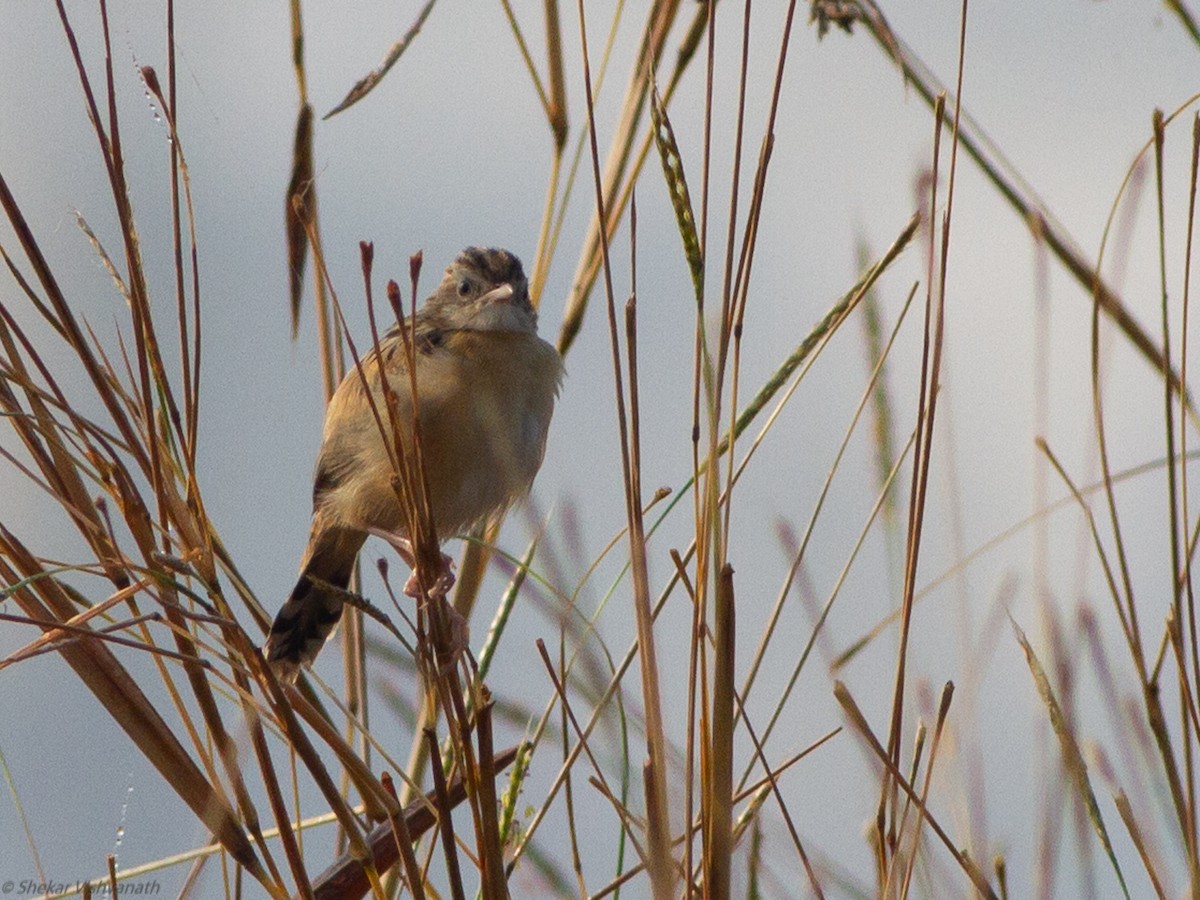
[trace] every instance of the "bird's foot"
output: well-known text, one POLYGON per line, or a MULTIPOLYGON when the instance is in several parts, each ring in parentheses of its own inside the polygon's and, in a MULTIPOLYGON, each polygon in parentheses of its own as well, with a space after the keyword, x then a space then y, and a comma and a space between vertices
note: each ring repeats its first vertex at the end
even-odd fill
MULTIPOLYGON (((448 555, 441 554, 442 567, 434 583, 429 588, 427 594, 429 605, 438 605, 444 618, 446 647, 451 659, 456 659, 469 649, 469 628, 467 620, 455 609, 448 599, 448 595, 456 580, 452 568, 453 561, 448 555)), ((426 595, 421 589, 421 585, 414 570, 403 587, 406 595, 418 601, 425 599, 426 595)))
POLYGON ((411 540, 397 533, 376 527, 367 528, 368 533, 384 541, 393 547, 410 568, 415 567, 415 552, 411 540))
MULTIPOLYGON (((447 554, 441 554, 441 569, 434 582, 428 589, 428 596, 432 598, 445 598, 456 581, 452 568, 453 560, 447 554)), ((403 589, 406 596, 418 600, 425 596, 416 572, 414 571, 407 580, 403 589)))
POLYGON ((392 546, 405 562, 414 570, 406 580, 403 591, 406 596, 419 601, 427 598, 431 603, 438 604, 445 617, 445 635, 447 639, 447 648, 451 659, 456 659, 469 650, 469 626, 467 620, 446 600, 456 581, 452 558, 442 552, 440 570, 433 583, 424 592, 416 571, 416 555, 411 541, 402 535, 372 527, 368 532, 392 546))
MULTIPOLYGON (((367 532, 388 543, 414 571, 407 580, 403 589, 405 595, 413 599, 420 599, 426 594, 422 590, 416 571, 416 553, 410 540, 402 535, 382 529, 371 527, 367 532)), ((441 569, 434 582, 428 589, 428 596, 445 598, 456 581, 452 568, 453 560, 443 552, 441 556, 441 569)))

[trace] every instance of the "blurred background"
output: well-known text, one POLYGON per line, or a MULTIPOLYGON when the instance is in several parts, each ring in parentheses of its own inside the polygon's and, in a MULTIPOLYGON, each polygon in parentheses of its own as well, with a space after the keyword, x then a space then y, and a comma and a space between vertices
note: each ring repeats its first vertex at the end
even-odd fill
MULTIPOLYGON (((959 844, 1006 857, 1013 896, 1120 896, 1118 884, 1058 772, 1059 750, 1005 611, 1045 650, 1053 621, 1069 654, 1079 735, 1121 761, 1143 758, 1103 697, 1105 670, 1126 694, 1136 687, 1083 516, 1070 502, 1029 523, 1027 517, 1068 493, 1033 444, 1042 435, 1079 486, 1099 477, 1089 378, 1090 301, 964 154, 958 158, 946 299, 946 352, 918 588, 937 582, 917 606, 910 654, 911 714, 928 718, 944 681, 957 683, 951 746, 932 801, 959 844), (1057 874, 1048 877, 1039 855, 1056 820, 1063 833, 1057 874), (1108 648, 1106 670, 1090 647, 1108 648)), ((199 463, 206 509, 260 601, 273 612, 291 588, 305 540, 323 404, 309 281, 297 337, 290 334, 283 215, 297 105, 287 4, 177 4, 178 123, 195 203, 204 336, 199 463)), ((532 265, 554 143, 500 3, 441 0, 390 75, 363 101, 315 127, 317 197, 329 272, 355 339, 369 339, 357 242, 375 242, 376 292, 392 276, 407 290, 408 255, 424 252, 423 292, 465 245, 505 246, 532 265)), ((745 327, 739 398, 750 397, 857 276, 927 203, 934 125, 929 108, 865 31, 818 36, 802 3, 791 36, 745 327)), ((1094 263, 1118 190, 1150 134, 1152 110, 1174 111, 1200 89, 1196 42, 1162 4, 1081 1, 1053 4, 975 4, 968 13, 963 104, 1094 263)), ((66 882, 102 875, 108 852, 127 868, 205 844, 203 829, 55 654, 0 671, 0 748, 11 780, 0 806, 0 880, 37 877, 17 798, 47 877, 66 882)), ((76 221, 81 215, 112 253, 120 249, 111 198, 64 34, 53 5, 6 1, 0 31, 0 168, 76 309, 113 348, 125 305, 76 221)), ((815 363, 734 492, 731 552, 739 607, 739 671, 744 671, 825 480, 873 367, 856 313, 815 363)), ((598 290, 571 353, 542 471, 527 510, 510 516, 498 545, 517 555, 544 521, 543 571, 569 594, 625 522, 608 329, 598 290)), ((645 487, 681 489, 691 469, 693 294, 660 165, 652 153, 638 184, 637 265, 645 487)), ((116 91, 142 244, 163 329, 174 316, 167 131, 139 76, 140 65, 165 73, 163 4, 113 0, 110 9, 116 91)), ((895 519, 872 526, 767 748, 782 759, 844 723, 827 664, 897 608, 909 463, 903 466, 895 519)), ((748 706, 758 722, 768 716, 868 520, 880 486, 871 426, 856 430, 815 529, 800 579, 748 706)), ((849 729, 792 769, 782 781, 797 829, 836 897, 872 886, 867 828, 877 800, 875 767, 849 729)), ((318 117, 333 108, 414 21, 419 3, 304 4, 308 89, 318 117)), ((1118 472, 1165 456, 1161 377, 1105 322, 1101 364, 1111 467, 1118 472)), ((1103 272, 1146 331, 1162 334, 1152 165, 1139 170, 1115 220, 1103 272)), ((1150 634, 1160 634, 1172 586, 1162 465, 1118 485, 1129 559, 1150 634)), ((894 447, 902 448, 915 423, 927 238, 920 239, 883 278, 876 292, 885 329, 892 326, 914 281, 922 284, 887 365, 894 447)), ((709 284, 719 285, 732 170, 742 6, 726 2, 717 8, 709 284)), ((553 693, 532 641, 556 642, 562 606, 547 595, 519 603, 489 680, 499 697, 538 714, 553 693)), ((1 464, 0 506, 5 524, 42 555, 72 562, 84 549, 62 515, 13 465, 1 464)), ((753 7, 740 214, 744 215, 778 53, 784 4, 753 7)), ((941 2, 883 5, 892 27, 946 84, 955 79, 960 6, 941 2)), ((1165 262, 1178 342, 1192 111, 1167 129, 1165 262)), ((594 198, 586 155, 541 302, 541 334, 556 337, 594 198)), ((879 732, 887 725, 896 648, 893 625, 838 671, 879 732)), ((688 609, 681 594, 658 622, 669 736, 680 745, 685 726, 688 609)), ((615 126, 644 14, 626 4, 595 111, 602 153, 615 126)), ((698 207, 705 72, 698 61, 683 79, 669 111, 698 207)), ((802 876, 777 810, 767 806, 768 896, 796 896, 802 876)), ((576 7, 563 6, 570 147, 586 122, 576 7)), ((6 276, 0 296, 70 385, 73 360, 6 276)), ((652 596, 673 572, 667 550, 686 547, 692 525, 688 498, 650 539, 652 596)), ((618 820, 596 800, 586 868, 597 886, 609 880, 618 820)), ((628 582, 618 582, 597 626, 615 657, 635 636, 628 582)), ((95 3, 65 2, 87 67, 100 77, 104 51, 95 3)), ((1134 897, 1151 891, 1105 792, 1100 800, 1134 897)), ((579 590, 578 605, 590 615, 621 573, 623 546, 579 590)), ((1166 820, 1156 775, 1122 771, 1123 784, 1160 826, 1166 820)), ((593 68, 619 4, 586 3, 593 68)), ((631 293, 628 219, 612 241, 617 301, 631 293)), ((513 2, 535 60, 544 60, 541 3, 513 2)), ((372 723, 403 757, 409 725, 377 703, 372 723)), ((558 769, 549 744, 534 761, 528 803, 558 769)), ((472 626, 477 644, 504 579, 493 573, 472 626)), ((1154 846, 1176 889, 1186 872, 1167 837, 1154 846)), ((0 655, 25 645, 33 629, 0 627, 0 655)), ((513 895, 545 889, 534 874, 517 870, 513 895)), ((415 689, 381 668, 380 696, 415 689)), ((317 669, 337 684, 340 655, 329 647, 317 669)), ((543 827, 541 849, 565 860, 562 837, 543 827)), ((168 893, 179 889, 186 866, 157 874, 168 893)), ((152 672, 149 660, 121 654, 134 671, 152 672)), ((943 139, 941 204, 949 156, 943 139)), ((372 541, 363 560, 386 553, 372 541)), ((6 223, 0 244, 16 249, 6 223)))

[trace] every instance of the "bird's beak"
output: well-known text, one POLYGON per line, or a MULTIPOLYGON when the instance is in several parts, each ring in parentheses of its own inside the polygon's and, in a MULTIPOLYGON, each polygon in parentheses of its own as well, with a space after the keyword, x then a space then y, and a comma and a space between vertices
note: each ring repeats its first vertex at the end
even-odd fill
POLYGON ((506 303, 510 301, 514 294, 514 289, 510 284, 505 283, 496 287, 489 291, 480 298, 479 303, 483 305, 495 303, 506 303))

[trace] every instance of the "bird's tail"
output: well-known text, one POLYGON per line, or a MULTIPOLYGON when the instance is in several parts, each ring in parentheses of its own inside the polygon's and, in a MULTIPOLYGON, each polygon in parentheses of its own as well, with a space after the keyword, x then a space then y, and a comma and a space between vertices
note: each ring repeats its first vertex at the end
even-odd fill
POLYGON ((318 528, 315 522, 300 576, 291 594, 278 613, 271 627, 263 652, 280 678, 293 681, 301 667, 311 664, 339 621, 344 601, 342 593, 348 586, 358 552, 365 539, 365 533, 343 528, 318 528))

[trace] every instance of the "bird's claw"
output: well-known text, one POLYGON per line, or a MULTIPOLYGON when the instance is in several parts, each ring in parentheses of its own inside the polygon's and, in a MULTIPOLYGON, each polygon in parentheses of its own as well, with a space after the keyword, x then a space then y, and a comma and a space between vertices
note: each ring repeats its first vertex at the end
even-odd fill
POLYGON ((420 581, 415 570, 409 577, 404 587, 404 594, 418 601, 428 598, 429 604, 438 604, 444 617, 446 644, 445 650, 451 660, 456 660, 469 650, 469 624, 447 599, 448 595, 456 580, 452 567, 453 561, 448 555, 441 554, 441 570, 427 592, 422 591, 420 581))
POLYGON ((469 623, 446 599, 457 580, 453 571, 453 559, 442 552, 440 569, 433 583, 424 591, 416 570, 416 554, 410 541, 401 535, 372 527, 368 532, 388 542, 414 570, 407 579, 403 588, 404 595, 418 601, 427 600, 439 604, 445 615, 447 649, 451 659, 456 659, 469 651, 469 623))
MULTIPOLYGON (((456 582, 456 578, 453 572, 453 560, 447 554, 441 554, 441 570, 432 584, 428 589, 428 596, 438 598, 445 598, 456 582)), ((421 583, 415 570, 407 580, 403 589, 406 596, 417 600, 422 599, 425 595, 421 588, 421 583)))

